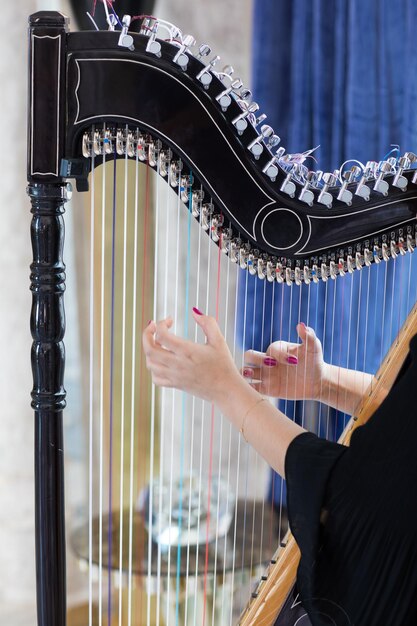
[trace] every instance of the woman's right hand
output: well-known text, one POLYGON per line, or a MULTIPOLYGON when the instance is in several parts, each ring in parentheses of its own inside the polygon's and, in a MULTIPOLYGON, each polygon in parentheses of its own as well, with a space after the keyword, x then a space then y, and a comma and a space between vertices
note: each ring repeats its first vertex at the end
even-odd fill
POLYGON ((259 393, 277 398, 293 400, 300 399, 318 399, 321 394, 326 364, 324 364, 322 346, 313 329, 301 323, 296 326, 298 335, 301 340, 301 344, 291 343, 283 341, 272 342, 265 353, 250 350, 245 353, 245 365, 241 372, 245 378, 259 393))

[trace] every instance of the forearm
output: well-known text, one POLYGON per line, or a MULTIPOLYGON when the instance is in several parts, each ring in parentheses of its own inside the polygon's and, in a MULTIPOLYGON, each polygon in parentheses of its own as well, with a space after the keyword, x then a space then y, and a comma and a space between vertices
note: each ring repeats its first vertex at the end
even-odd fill
POLYGON ((321 382, 318 386, 316 399, 328 405, 346 413, 352 415, 364 395, 366 390, 374 378, 371 374, 344 368, 333 365, 326 364, 321 382))
POLYGON ((223 394, 219 394, 215 401, 220 410, 232 423, 239 430, 243 429, 243 435, 247 442, 254 447, 274 470, 284 477, 285 456, 289 445, 294 438, 305 430, 288 418, 267 400, 261 402, 262 396, 242 379, 236 378, 223 394))

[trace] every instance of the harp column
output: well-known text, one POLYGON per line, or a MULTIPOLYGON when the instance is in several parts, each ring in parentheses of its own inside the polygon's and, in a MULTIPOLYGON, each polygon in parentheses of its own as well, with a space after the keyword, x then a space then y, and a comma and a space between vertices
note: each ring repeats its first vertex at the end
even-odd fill
POLYGON ((33 376, 32 405, 35 411, 35 505, 38 626, 66 626, 66 580, 63 441, 63 410, 65 406, 65 390, 63 384, 65 356, 64 344, 65 320, 63 297, 65 288, 65 266, 63 261, 64 228, 63 213, 69 190, 59 174, 60 162, 63 150, 63 130, 65 115, 62 96, 65 86, 64 50, 67 24, 67 20, 62 14, 54 12, 40 12, 31 16, 29 34, 30 39, 29 116, 28 192, 32 206, 31 236, 33 255, 31 270, 32 309, 31 314, 31 331, 33 340, 31 358, 33 376))

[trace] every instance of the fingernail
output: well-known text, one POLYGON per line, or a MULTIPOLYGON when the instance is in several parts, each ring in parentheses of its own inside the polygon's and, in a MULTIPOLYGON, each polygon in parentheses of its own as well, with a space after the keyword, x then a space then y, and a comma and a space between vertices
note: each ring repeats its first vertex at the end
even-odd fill
POLYGON ((275 358, 270 357, 266 357, 263 362, 264 362, 264 365, 272 367, 277 365, 277 362, 275 358))
POLYGON ((243 371, 243 376, 246 377, 253 377, 254 371, 253 369, 249 368, 245 368, 243 371))
POLYGON ((304 322, 300 322, 300 325, 304 328, 306 328, 306 324, 304 322))
POLYGON ((151 324, 152 320, 149 320, 146 326, 147 327, 151 324))
POLYGON ((193 309, 192 309, 194 313, 196 313, 198 315, 203 315, 203 314, 197 307, 193 307, 193 309))
POLYGON ((288 357, 287 358, 287 362, 294 365, 298 364, 298 358, 294 356, 290 356, 288 357))

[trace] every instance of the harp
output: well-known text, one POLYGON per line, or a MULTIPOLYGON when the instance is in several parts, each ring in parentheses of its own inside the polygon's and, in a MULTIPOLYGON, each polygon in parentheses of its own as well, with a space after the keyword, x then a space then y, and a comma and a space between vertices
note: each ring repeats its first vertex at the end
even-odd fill
MULTIPOLYGON (((89 568, 89 623, 148 624, 160 623, 265 624, 274 622, 293 584, 297 557, 281 508, 277 513, 256 489, 248 494, 249 474, 259 469, 241 439, 230 431, 212 408, 179 394, 148 390, 137 337, 149 318, 173 313, 177 332, 194 338, 187 311, 195 303, 218 317, 237 360, 243 364, 242 349, 278 339, 289 339, 296 320, 318 326, 332 361, 367 369, 366 347, 373 341, 382 357, 390 334, 404 345, 413 328, 414 312, 403 335, 397 335, 416 300, 412 261, 416 240, 417 174, 413 152, 330 174, 309 171, 300 155, 286 155, 273 129, 264 124, 250 93, 227 69, 219 71, 207 45, 195 50, 193 38, 153 17, 144 18, 140 34, 129 33, 130 18, 125 15, 118 31, 69 33, 65 16, 54 12, 39 12, 30 17, 30 90, 28 190, 32 206, 32 364, 34 379, 32 402, 35 415, 36 540, 38 621, 41 626, 61 626, 66 623, 63 427, 64 392, 64 207, 72 192, 67 180, 74 179, 78 192, 89 192, 89 301, 88 344, 89 430, 88 525, 73 538, 73 545, 89 568), (340 297, 348 305, 340 320, 332 307, 340 297), (253 592, 253 577, 270 561, 269 569, 253 592), (379 286, 384 296, 383 307, 370 306, 379 286), (255 319, 256 302, 262 302, 261 323, 255 319), (116 430, 119 472, 115 473, 116 430), (282 581, 281 564, 291 563, 282 581), (395 299, 397 283, 405 295, 395 299), (142 189, 144 198, 140 214, 138 198, 142 189), (275 580, 282 584, 278 601, 275 580), (149 211, 153 195, 155 212, 149 211), (91 575, 96 567, 98 582, 91 575)), ((316 422, 335 438, 330 415, 320 408, 316 422)), ((402 357, 397 345, 394 358, 398 370, 402 357)))

